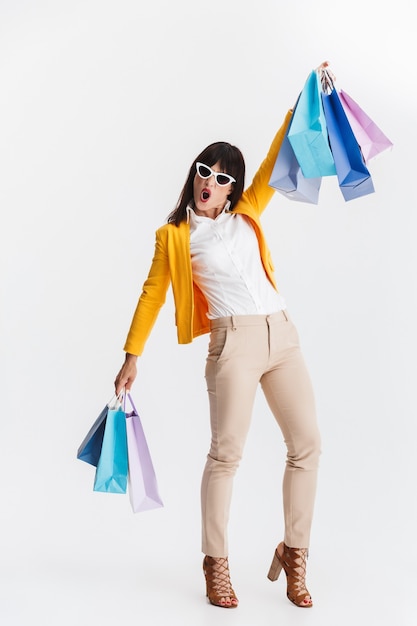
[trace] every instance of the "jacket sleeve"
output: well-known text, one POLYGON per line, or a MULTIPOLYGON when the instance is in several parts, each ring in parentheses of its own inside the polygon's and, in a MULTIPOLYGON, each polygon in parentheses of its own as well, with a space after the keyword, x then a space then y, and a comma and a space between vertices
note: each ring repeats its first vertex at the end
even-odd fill
POLYGON ((155 250, 154 255, 148 276, 143 286, 141 294, 133 317, 124 348, 125 352, 137 355, 141 355, 147 340, 155 323, 160 310, 166 299, 166 294, 171 281, 166 243, 161 233, 157 230, 156 235, 155 250))
POLYGON ((269 186, 269 182, 275 162, 286 133, 292 114, 292 110, 289 110, 287 113, 283 123, 274 138, 267 154, 256 173, 250 186, 245 191, 242 197, 241 201, 249 204, 258 216, 263 212, 274 194, 274 189, 269 186))

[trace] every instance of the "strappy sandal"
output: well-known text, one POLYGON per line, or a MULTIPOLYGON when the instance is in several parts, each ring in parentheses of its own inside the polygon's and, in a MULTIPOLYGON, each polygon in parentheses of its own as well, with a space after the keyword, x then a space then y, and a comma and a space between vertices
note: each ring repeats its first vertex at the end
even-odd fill
POLYGON ((277 580, 282 569, 284 569, 287 579, 287 596, 290 601, 297 606, 303 608, 311 608, 313 605, 310 595, 305 585, 306 569, 306 563, 308 556, 308 550, 305 548, 289 548, 285 543, 281 543, 275 551, 273 559, 268 575, 269 580, 273 581, 277 580), (278 550, 283 545, 283 550, 281 556, 278 550))
POLYGON ((228 561, 228 557, 216 557, 205 556, 203 563, 203 569, 206 581, 206 594, 211 604, 224 608, 236 608, 238 605, 238 600, 232 587, 230 577, 228 561))

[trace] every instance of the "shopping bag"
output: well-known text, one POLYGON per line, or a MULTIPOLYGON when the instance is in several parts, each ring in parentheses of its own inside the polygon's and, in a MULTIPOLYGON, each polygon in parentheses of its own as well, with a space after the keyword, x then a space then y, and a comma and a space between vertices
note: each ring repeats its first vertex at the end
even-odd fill
POLYGON ((130 394, 127 394, 133 410, 126 414, 126 421, 128 452, 128 465, 129 469, 128 478, 128 483, 129 497, 132 509, 136 513, 156 508, 163 507, 163 503, 159 495, 156 476, 140 417, 135 407, 130 394))
POLYGON ((296 158, 287 134, 283 141, 279 152, 269 181, 269 185, 288 199, 307 203, 318 204, 319 192, 322 178, 306 178, 303 174, 296 158))
POLYGON ((91 427, 77 450, 77 458, 94 466, 97 466, 101 451, 107 413, 109 408, 115 408, 121 406, 120 400, 115 394, 111 400, 107 403, 91 427))
POLYGON ((308 178, 315 178, 323 176, 331 176, 336 174, 335 164, 329 144, 325 117, 321 97, 321 88, 316 69, 310 73, 306 81, 293 114, 288 137, 304 176, 308 178))
POLYGON ((127 489, 128 464, 127 447, 126 420, 126 413, 120 408, 112 409, 108 408, 100 457, 97 465, 94 483, 94 491, 113 493, 126 493, 127 489))
POLYGON ((346 92, 340 90, 339 94, 340 100, 357 141, 360 146, 364 159, 366 163, 384 151, 392 148, 393 144, 388 138, 369 116, 363 110, 346 92))
POLYGON ((77 458, 94 466, 97 466, 101 451, 106 419, 108 410, 108 405, 106 405, 93 424, 79 447, 77 453, 77 458))
POLYGON ((373 182, 362 155, 361 150, 345 113, 336 89, 334 87, 329 94, 322 93, 323 104, 329 136, 329 140, 334 159, 340 189, 345 200, 348 201, 374 192, 373 182))

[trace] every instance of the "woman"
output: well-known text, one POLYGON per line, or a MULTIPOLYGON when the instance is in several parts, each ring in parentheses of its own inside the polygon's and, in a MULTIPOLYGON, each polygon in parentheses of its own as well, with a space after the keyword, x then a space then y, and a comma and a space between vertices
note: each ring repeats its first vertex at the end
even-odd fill
POLYGON ((244 191, 245 164, 240 149, 225 142, 210 144, 193 162, 175 210, 169 216, 168 223, 157 230, 154 258, 134 315, 124 349, 126 353, 125 361, 115 380, 116 394, 131 387, 137 374, 136 361, 141 353, 171 284, 175 302, 178 343, 189 343, 198 335, 210 332, 206 377, 209 398, 212 438, 201 486, 203 568, 206 580, 207 597, 212 604, 226 608, 235 608, 239 603, 230 581, 228 560, 227 527, 233 479, 240 460, 249 426, 255 394, 259 381, 274 416, 282 431, 287 448, 287 460, 283 485, 285 528, 284 540, 276 547, 268 578, 275 581, 283 567, 287 577, 287 596, 299 607, 312 607, 312 601, 305 584, 306 562, 310 537, 320 445, 312 388, 300 350, 297 333, 275 284, 272 262, 260 222, 260 216, 274 193, 268 182, 291 116, 289 111, 251 185, 244 191))

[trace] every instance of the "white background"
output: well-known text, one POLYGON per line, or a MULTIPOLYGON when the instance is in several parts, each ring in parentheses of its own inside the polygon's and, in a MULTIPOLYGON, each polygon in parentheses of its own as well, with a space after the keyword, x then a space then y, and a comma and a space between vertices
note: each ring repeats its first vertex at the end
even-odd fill
POLYGON ((344 6, 331 1, 160 0, 156 2, 95 0, 0 0, 1 394, 1 441, 0 620, 8 626, 42 623, 48 625, 173 624, 293 624, 346 625, 384 622, 407 626, 415 623, 416 555, 415 453, 416 287, 415 113, 416 109, 415 30, 411 0, 377 4, 354 0, 344 6), (124 339, 153 253, 154 233, 174 206, 193 158, 210 142, 222 139, 237 144, 246 156, 248 184, 311 69, 327 58, 341 88, 353 96, 394 142, 394 149, 369 164, 377 193, 345 204, 334 177, 323 181, 319 206, 294 203, 276 193, 263 219, 277 270, 277 281, 296 322, 316 392, 324 444, 307 580, 316 606, 305 613, 287 602, 283 577, 274 586, 265 578, 275 545, 282 538, 281 483, 285 452, 281 436, 260 394, 257 398, 250 435, 236 480, 230 528, 231 577, 241 602, 238 611, 224 611, 206 604, 200 554, 199 482, 209 443, 208 414, 203 373, 207 335, 188 346, 177 346, 171 293, 142 356, 133 395, 141 414, 157 473, 164 509, 133 515, 127 497, 92 493, 94 468, 75 459, 80 441, 113 392, 113 380, 122 363, 124 339))

